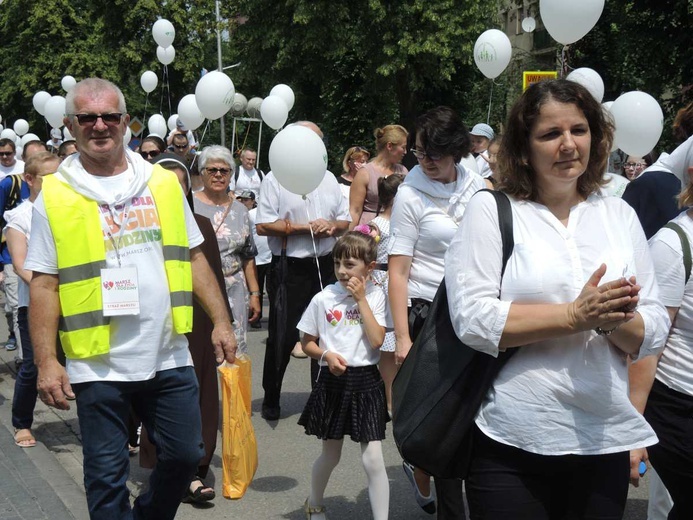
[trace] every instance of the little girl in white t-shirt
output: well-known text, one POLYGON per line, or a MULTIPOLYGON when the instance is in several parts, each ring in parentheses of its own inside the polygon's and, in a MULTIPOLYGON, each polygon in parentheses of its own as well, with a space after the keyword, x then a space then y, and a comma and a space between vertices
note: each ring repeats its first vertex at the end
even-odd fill
POLYGON ((305 353, 319 362, 321 368, 315 385, 298 423, 305 427, 306 434, 314 435, 323 440, 321 454, 313 464, 310 496, 304 504, 305 515, 312 520, 324 520, 323 496, 330 476, 339 461, 345 434, 361 445, 362 462, 368 477, 368 490, 374 520, 387 520, 389 509, 389 484, 382 453, 381 441, 385 438, 385 425, 389 419, 386 405, 385 390, 377 365, 385 334, 387 305, 385 293, 368 279, 375 266, 377 247, 374 237, 359 231, 352 231, 340 237, 333 250, 333 255, 337 282, 327 287, 313 298, 297 326, 303 334, 301 342, 305 353))

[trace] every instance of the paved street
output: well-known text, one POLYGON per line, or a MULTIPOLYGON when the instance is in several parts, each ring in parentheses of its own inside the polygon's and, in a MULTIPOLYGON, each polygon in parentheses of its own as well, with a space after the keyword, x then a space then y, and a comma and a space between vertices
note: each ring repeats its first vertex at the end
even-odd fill
MULTIPOLYGON (((261 376, 266 324, 265 318, 262 330, 249 329, 250 354, 253 362, 253 419, 259 450, 259 467, 253 483, 243 499, 233 501, 221 498, 221 436, 219 440, 212 471, 218 496, 206 509, 184 504, 179 509, 178 519, 304 519, 302 505, 309 492, 310 468, 320 449, 320 440, 306 436, 296 422, 309 393, 309 360, 291 360, 285 379, 281 420, 269 423, 259 416, 262 397, 261 376)), ((28 519, 88 519, 82 479, 80 431, 74 407, 67 412, 50 409, 38 402, 33 430, 39 444, 34 449, 22 450, 13 444, 10 411, 14 380, 14 352, 8 352, 0 346, 0 421, 4 427, 0 431, 0 520, 28 519)), ((370 518, 365 475, 361 466, 359 446, 346 439, 341 461, 331 479, 326 492, 327 513, 330 519, 370 518)), ((418 509, 393 442, 390 436, 384 443, 384 453, 391 487, 390 518, 406 520, 435 518, 418 509)), ((646 520, 646 488, 631 489, 625 520, 646 520)), ((134 497, 146 484, 149 472, 138 467, 137 458, 132 458, 130 486, 134 497)), ((7 337, 4 319, 0 323, 0 342, 7 337)))

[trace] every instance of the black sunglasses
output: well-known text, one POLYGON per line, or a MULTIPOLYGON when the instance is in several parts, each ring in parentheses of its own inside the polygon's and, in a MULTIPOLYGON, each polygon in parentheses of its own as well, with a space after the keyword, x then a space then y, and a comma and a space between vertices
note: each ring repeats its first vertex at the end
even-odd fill
POLYGON ((161 152, 157 150, 152 150, 154 151, 141 151, 139 152, 141 156, 145 159, 153 158, 158 156, 161 152))
POLYGON ((90 126, 96 124, 99 117, 107 126, 114 126, 118 125, 121 121, 123 114, 121 113, 107 113, 105 114, 72 114, 78 121, 79 125, 84 126, 88 125, 90 126))
POLYGON ((0 152, 0 157, 9 157, 15 154, 15 152, 0 152))

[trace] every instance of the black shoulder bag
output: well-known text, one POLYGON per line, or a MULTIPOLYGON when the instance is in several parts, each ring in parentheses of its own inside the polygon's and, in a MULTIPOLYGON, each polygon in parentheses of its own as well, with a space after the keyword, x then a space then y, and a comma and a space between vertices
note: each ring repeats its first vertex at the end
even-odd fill
MULTIPOLYGON (((514 348, 500 353, 497 358, 475 350, 461 342, 455 332, 450 318, 445 283, 443 279, 430 307, 422 328, 393 383, 393 434, 398 449, 405 460, 434 476, 442 478, 466 478, 471 458, 474 419, 482 402, 500 369, 515 352, 514 348)), ((514 246, 511 204, 505 193, 489 190, 496 198, 503 249, 501 279, 514 246)))

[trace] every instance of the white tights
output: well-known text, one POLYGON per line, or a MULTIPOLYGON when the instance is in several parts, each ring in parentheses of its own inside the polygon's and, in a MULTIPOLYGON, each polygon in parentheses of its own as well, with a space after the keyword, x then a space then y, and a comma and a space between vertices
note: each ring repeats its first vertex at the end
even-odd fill
MULTIPOLYGON (((389 512, 389 483, 382 453, 381 441, 372 441, 367 443, 361 443, 362 461, 368 480, 368 491, 374 520, 387 520, 389 512)), ((309 502, 313 506, 322 505, 324 494, 330 475, 339 462, 343 443, 343 440, 324 440, 321 454, 314 463, 312 470, 311 492, 309 502)))

